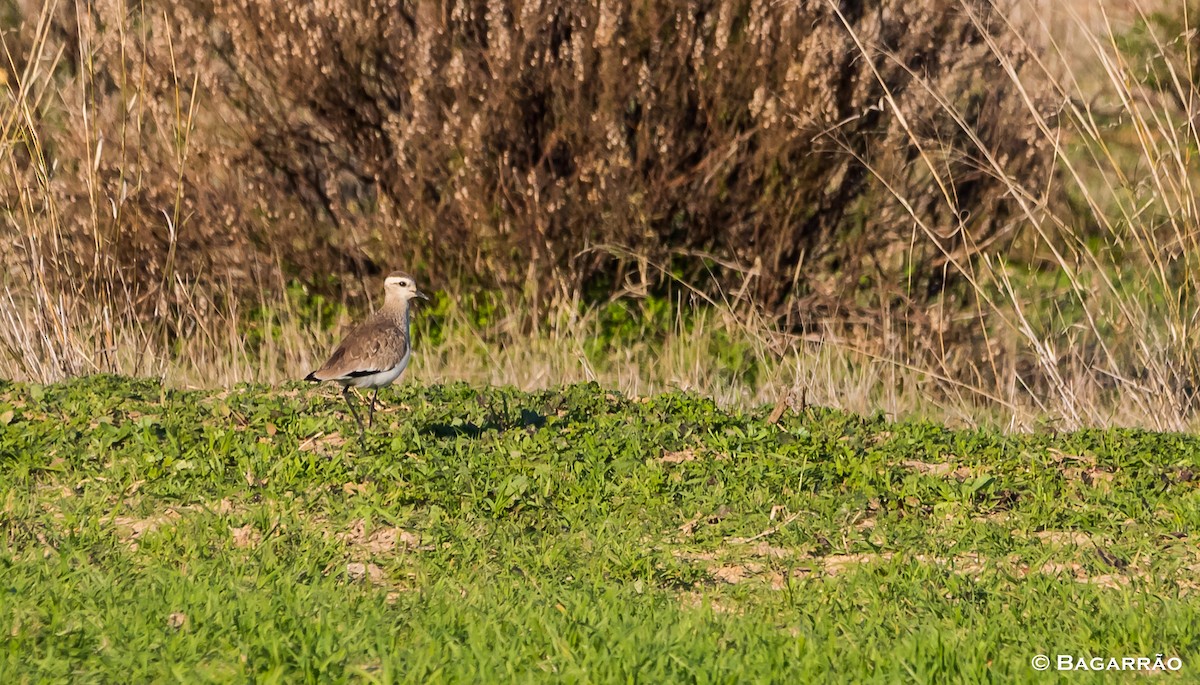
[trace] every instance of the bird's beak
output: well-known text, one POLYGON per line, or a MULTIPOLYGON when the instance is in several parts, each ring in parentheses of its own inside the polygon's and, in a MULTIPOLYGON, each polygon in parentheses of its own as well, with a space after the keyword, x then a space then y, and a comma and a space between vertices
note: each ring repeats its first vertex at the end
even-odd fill
POLYGON ((423 292, 418 290, 416 293, 416 297, 427 301, 431 298, 427 295, 423 292))

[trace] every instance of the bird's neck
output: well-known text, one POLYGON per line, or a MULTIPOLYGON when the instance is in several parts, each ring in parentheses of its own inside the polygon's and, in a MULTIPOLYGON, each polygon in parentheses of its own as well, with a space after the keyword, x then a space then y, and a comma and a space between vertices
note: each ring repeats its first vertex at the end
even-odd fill
POLYGON ((407 336, 410 326, 410 309, 408 300, 398 299, 394 300, 386 300, 379 314, 386 317, 394 322, 402 328, 407 336))

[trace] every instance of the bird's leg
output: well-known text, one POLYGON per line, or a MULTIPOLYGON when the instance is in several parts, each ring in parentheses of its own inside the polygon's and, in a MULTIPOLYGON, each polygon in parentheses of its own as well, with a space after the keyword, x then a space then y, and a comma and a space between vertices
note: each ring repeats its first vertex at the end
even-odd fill
POLYGON ((376 387, 372 395, 371 400, 370 406, 368 423, 368 427, 373 427, 373 414, 375 410, 377 394, 378 394, 378 387, 376 387))
POLYGON ((358 414, 355 408, 351 395, 349 386, 344 386, 342 393, 346 401, 351 413, 355 420, 360 430, 360 443, 362 442, 363 434, 365 430, 358 414))

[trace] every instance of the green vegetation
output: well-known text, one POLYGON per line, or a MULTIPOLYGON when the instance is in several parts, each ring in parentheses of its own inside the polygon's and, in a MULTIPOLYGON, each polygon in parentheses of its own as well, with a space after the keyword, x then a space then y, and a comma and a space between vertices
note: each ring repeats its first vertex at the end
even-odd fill
POLYGON ((1033 655, 1180 657, 1185 678, 1200 665, 1196 531, 1200 524, 1200 438, 1120 430, 1027 436, 948 429, 922 422, 896 423, 818 408, 788 411, 772 426, 768 407, 746 412, 720 410, 709 400, 679 393, 636 400, 586 385, 535 393, 452 385, 391 390, 361 448, 339 398, 329 388, 242 386, 228 392, 185 392, 152 382, 97 375, 51 386, 0 384, 0 614, 2 682, 628 681, 649 682, 1093 682, 1117 680, 1122 674, 1038 673, 1029 666, 1033 655))

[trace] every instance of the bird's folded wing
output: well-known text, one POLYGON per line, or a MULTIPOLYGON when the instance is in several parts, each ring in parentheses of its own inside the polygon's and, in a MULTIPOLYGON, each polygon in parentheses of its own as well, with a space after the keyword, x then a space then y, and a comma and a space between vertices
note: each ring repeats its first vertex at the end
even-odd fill
POLYGON ((408 342, 405 336, 382 322, 369 321, 349 334, 342 342, 323 366, 311 375, 316 379, 325 381, 360 377, 380 373, 395 368, 405 356, 408 348, 408 342))

